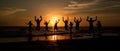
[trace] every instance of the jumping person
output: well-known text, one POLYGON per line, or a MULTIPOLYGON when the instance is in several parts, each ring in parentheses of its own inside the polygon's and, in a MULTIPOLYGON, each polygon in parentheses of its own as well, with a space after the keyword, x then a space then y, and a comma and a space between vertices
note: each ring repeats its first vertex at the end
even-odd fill
POLYGON ((75 29, 78 30, 79 30, 79 26, 82 20, 80 16, 80 21, 78 18, 77 20, 75 16, 74 18, 74 22, 76 23, 75 29))
POLYGON ((99 33, 101 30, 101 28, 102 26, 100 21, 98 21, 97 24, 97 29, 99 33))
POLYGON ((88 15, 86 21, 90 22, 89 23, 89 30, 90 34, 92 32, 94 32, 94 28, 93 23, 94 22, 97 20, 97 15, 95 20, 94 21, 91 17, 90 20, 88 15))
POLYGON ((42 16, 40 16, 40 20, 38 17, 36 20, 36 16, 34 16, 36 23, 37 27, 36 25, 36 30, 39 31, 40 29, 40 23, 42 20, 42 16))
POLYGON ((54 26, 54 30, 58 30, 57 24, 59 23, 60 19, 58 19, 57 21, 56 19, 54 26))
POLYGON ((64 27, 67 32, 68 28, 68 25, 69 17, 67 17, 67 21, 66 19, 65 21, 63 16, 62 19, 65 25, 64 27))
POLYGON ((47 23, 47 21, 44 21, 45 26, 45 30, 48 31, 48 25, 50 21, 50 19, 47 23))
POLYGON ((24 23, 28 25, 28 31, 31 32, 32 32, 32 25, 33 25, 31 21, 27 22, 29 23, 24 23))
POLYGON ((28 42, 31 42, 32 40, 32 25, 33 25, 31 21, 28 21, 30 22, 25 24, 29 25, 28 29, 29 33, 28 34, 28 42))
POLYGON ((73 23, 71 21, 70 23, 69 26, 70 24, 69 30, 70 28, 70 33, 72 33, 73 23))

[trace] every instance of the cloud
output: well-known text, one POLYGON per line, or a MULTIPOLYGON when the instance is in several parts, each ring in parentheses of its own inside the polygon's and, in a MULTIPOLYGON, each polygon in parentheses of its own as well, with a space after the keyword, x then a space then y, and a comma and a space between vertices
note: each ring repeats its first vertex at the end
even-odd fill
POLYGON ((74 1, 70 1, 70 5, 69 3, 67 7, 64 7, 64 9, 83 9, 88 7, 89 6, 94 5, 97 0, 82 0, 76 1, 72 0, 74 1))
POLYGON ((8 8, 10 7, 1 7, 0 10, 0 16, 5 16, 17 13, 18 12, 28 11, 27 10, 27 9, 16 8, 12 7, 8 8))
POLYGON ((111 12, 115 13, 114 12, 116 13, 120 11, 116 11, 120 9, 120 0, 73 0, 71 1, 70 2, 66 7, 64 7, 65 10, 69 10, 69 11, 73 10, 77 12, 96 12, 94 13, 100 12, 98 13, 102 12, 100 13, 107 11, 113 13, 111 12))

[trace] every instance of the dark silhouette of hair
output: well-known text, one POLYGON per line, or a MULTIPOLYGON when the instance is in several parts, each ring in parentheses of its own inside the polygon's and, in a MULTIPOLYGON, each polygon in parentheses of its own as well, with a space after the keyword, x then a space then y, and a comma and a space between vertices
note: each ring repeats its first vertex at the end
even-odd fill
POLYGON ((94 21, 91 17, 90 20, 88 15, 86 21, 90 22, 89 23, 89 30, 90 34, 92 32, 94 32, 94 28, 93 23, 94 22, 97 20, 97 15, 95 20, 94 21))
POLYGON ((100 33, 101 29, 102 26, 100 21, 98 21, 97 24, 97 29, 100 33))
POLYGON ((70 23, 69 26, 70 24, 69 30, 70 28, 70 33, 72 33, 73 23, 71 21, 70 23))
POLYGON ((57 24, 59 23, 60 19, 56 20, 55 19, 54 30, 58 30, 57 24))
POLYGON ((76 23, 75 29, 78 30, 79 30, 79 26, 82 20, 80 16, 80 21, 78 18, 77 20, 75 16, 74 18, 74 22, 76 23))
POLYGON ((47 21, 44 21, 45 26, 45 30, 48 31, 48 25, 50 21, 50 19, 47 23, 47 21))
POLYGON ((36 26, 37 24, 36 29, 37 30, 39 31, 40 29, 40 23, 42 20, 42 16, 40 16, 40 20, 38 17, 37 20, 35 15, 34 18, 35 16, 36 26))
POLYGON ((62 17, 63 23, 64 21, 65 27, 64 25, 65 30, 68 30, 68 25, 69 17, 67 17, 67 20, 64 20, 64 17, 62 17))

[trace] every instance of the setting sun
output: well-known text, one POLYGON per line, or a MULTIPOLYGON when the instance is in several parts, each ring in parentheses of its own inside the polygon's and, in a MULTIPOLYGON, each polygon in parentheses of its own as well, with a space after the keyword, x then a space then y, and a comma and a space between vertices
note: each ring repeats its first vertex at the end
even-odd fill
POLYGON ((56 16, 54 16, 49 20, 51 20, 51 24, 54 25, 56 20, 60 19, 56 16))
POLYGON ((31 51, 29 50, 44 51, 71 51, 78 50, 78 51, 82 50, 86 49, 84 50, 91 49, 89 50, 104 49, 110 49, 108 50, 116 49, 120 49, 120 41, 119 43, 120 37, 120 14, 120 10, 119 12, 120 6, 120 0, 0 0, 0 43, 0 51, 13 51, 11 50, 18 51, 31 51))

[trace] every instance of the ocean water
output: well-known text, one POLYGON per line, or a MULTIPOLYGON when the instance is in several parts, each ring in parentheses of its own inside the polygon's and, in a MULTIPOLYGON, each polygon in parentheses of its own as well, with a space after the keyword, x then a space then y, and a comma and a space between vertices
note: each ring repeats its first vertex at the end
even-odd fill
MULTIPOLYGON (((58 31, 53 31, 53 27, 49 27, 49 31, 45 31, 44 26, 43 28, 42 26, 40 31, 36 31, 34 26, 33 28, 32 34, 33 36, 32 41, 47 41, 45 40, 50 41, 60 40, 75 39, 84 39, 93 38, 93 36, 90 36, 92 35, 88 33, 88 27, 80 27, 80 30, 79 31, 75 30, 75 29, 74 27, 72 31, 73 33, 68 32, 70 31, 66 31, 65 32, 64 27, 60 27, 59 26, 58 31)), ((0 43, 16 42, 18 42, 27 41, 28 39, 27 35, 30 33, 27 31, 29 29, 26 27, 0 27, 0 43)), ((106 27, 102 28, 102 32, 101 30, 103 36, 119 36, 119 32, 118 27, 106 27)), ((97 30, 95 29, 96 32, 95 32, 97 35, 97 30)))

